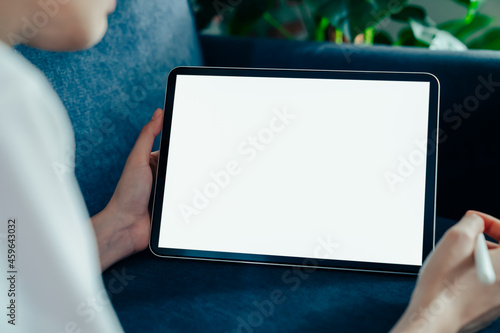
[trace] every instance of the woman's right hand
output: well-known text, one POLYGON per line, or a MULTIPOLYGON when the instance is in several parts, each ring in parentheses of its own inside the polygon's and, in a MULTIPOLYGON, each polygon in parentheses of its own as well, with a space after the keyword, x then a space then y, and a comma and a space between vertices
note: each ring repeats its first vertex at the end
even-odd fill
POLYGON ((421 270, 409 305, 405 312, 391 332, 475 332, 487 326, 500 316, 500 246, 496 243, 488 242, 489 253, 496 273, 497 279, 493 285, 485 285, 478 281, 474 259, 474 253, 477 237, 480 233, 485 233, 497 241, 500 241, 500 220, 486 214, 475 211, 468 211, 466 215, 455 225, 447 231, 434 250, 426 260, 421 270))

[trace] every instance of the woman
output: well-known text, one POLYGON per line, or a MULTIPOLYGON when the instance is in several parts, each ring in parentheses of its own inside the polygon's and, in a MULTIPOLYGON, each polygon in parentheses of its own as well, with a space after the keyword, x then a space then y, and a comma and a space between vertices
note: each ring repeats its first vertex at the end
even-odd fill
MULTIPOLYGON (((122 331, 101 281, 100 272, 116 262, 148 246, 150 216, 147 209, 157 157, 151 151, 154 139, 160 133, 163 117, 163 110, 157 110, 141 132, 125 166, 114 195, 105 209, 90 220, 72 169, 66 166, 61 171, 60 162, 71 160, 74 147, 72 128, 64 107, 41 73, 10 48, 19 42, 43 49, 63 51, 84 49, 93 46, 103 37, 107 27, 107 16, 116 6, 115 0, 0 0, 0 218, 9 225, 8 245, 15 258, 8 262, 2 257, 0 266, 3 272, 11 271, 10 280, 0 279, 0 290, 11 290, 16 295, 8 296, 7 320, 2 320, 1 327, 22 332, 118 332, 122 331), (39 14, 42 7, 51 18, 39 14)), ((457 331, 464 328, 478 329, 498 316, 497 308, 500 304, 500 289, 495 286, 483 286, 478 283, 472 257, 476 236, 483 231, 500 240, 500 221, 488 215, 470 212, 448 232, 423 268, 408 308, 392 331, 399 332, 457 331)), ((500 253, 495 244, 490 244, 490 253, 495 263, 500 263, 500 253)))
POLYGON ((12 280, 1 279, 2 303, 13 307, 8 311, 10 323, 2 316, 0 331, 5 332, 4 328, 19 332, 118 332, 122 330, 111 306, 100 277, 100 272, 122 258, 146 248, 148 243, 150 218, 147 210, 152 182, 151 166, 155 166, 156 156, 151 151, 154 139, 161 130, 163 113, 158 109, 143 129, 129 157, 114 195, 105 209, 90 220, 72 169, 74 145, 72 128, 66 110, 42 74, 29 63, 11 49, 14 43, 22 42, 35 47, 52 50, 77 50, 90 47, 100 41, 107 29, 107 16, 117 4, 112 0, 0 0, 0 214, 2 221, 2 236, 7 232, 8 219, 15 218, 17 240, 9 237, 15 259, 7 266, 4 238, 2 244, 1 272, 17 271, 12 280), (4 291, 11 289, 14 296, 6 298, 4 291))

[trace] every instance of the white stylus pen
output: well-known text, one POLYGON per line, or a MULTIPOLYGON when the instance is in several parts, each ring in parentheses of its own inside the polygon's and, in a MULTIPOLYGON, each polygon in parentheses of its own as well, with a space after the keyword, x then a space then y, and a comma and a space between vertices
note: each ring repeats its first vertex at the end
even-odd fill
POLYGON ((480 282, 486 285, 491 285, 496 281, 496 277, 488 250, 485 238, 483 233, 478 235, 474 255, 475 259, 476 269, 477 275, 480 282))

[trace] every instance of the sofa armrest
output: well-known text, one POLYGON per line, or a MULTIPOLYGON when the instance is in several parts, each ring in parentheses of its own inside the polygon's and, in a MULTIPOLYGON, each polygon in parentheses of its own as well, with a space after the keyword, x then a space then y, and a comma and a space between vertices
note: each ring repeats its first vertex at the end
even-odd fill
POLYGON ((289 68, 316 69, 403 71, 410 72, 428 72, 437 76, 441 82, 440 126, 442 133, 439 144, 437 215, 459 220, 467 209, 478 209, 500 217, 500 197, 495 189, 500 188, 500 109, 500 51, 438 52, 420 48, 401 47, 336 45, 329 43, 305 42, 280 40, 201 36, 201 43, 205 64, 209 66, 234 67, 289 68))

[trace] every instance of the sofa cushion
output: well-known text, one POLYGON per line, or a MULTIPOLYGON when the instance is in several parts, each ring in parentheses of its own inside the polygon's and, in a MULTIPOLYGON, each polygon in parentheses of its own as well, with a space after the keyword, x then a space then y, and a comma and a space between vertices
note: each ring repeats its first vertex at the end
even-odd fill
MULTIPOLYGON (((191 260, 158 258, 148 251, 144 251, 116 264, 104 273, 104 282, 123 327, 127 333, 144 332, 217 332, 240 333, 279 332, 388 332, 407 307, 417 276, 317 269, 313 271, 300 268, 191 260)), ((454 224, 454 220, 438 218, 436 225, 436 240, 440 239, 446 230, 454 224)), ((496 322, 482 332, 499 332, 500 322, 496 322)))
MULTIPOLYGON (((190 8, 187 1, 139 0, 119 0, 116 12, 110 16, 109 30, 103 41, 92 49, 80 52, 66 53, 56 53, 37 50, 22 46, 17 49, 43 71, 61 98, 69 113, 75 131, 76 147, 76 174, 91 215, 101 210, 107 203, 113 192, 127 157, 143 125, 147 123, 156 108, 163 107, 166 80, 169 70, 180 65, 202 65, 199 46, 190 8)), ((69 159, 74 152, 68 152, 69 159)))

